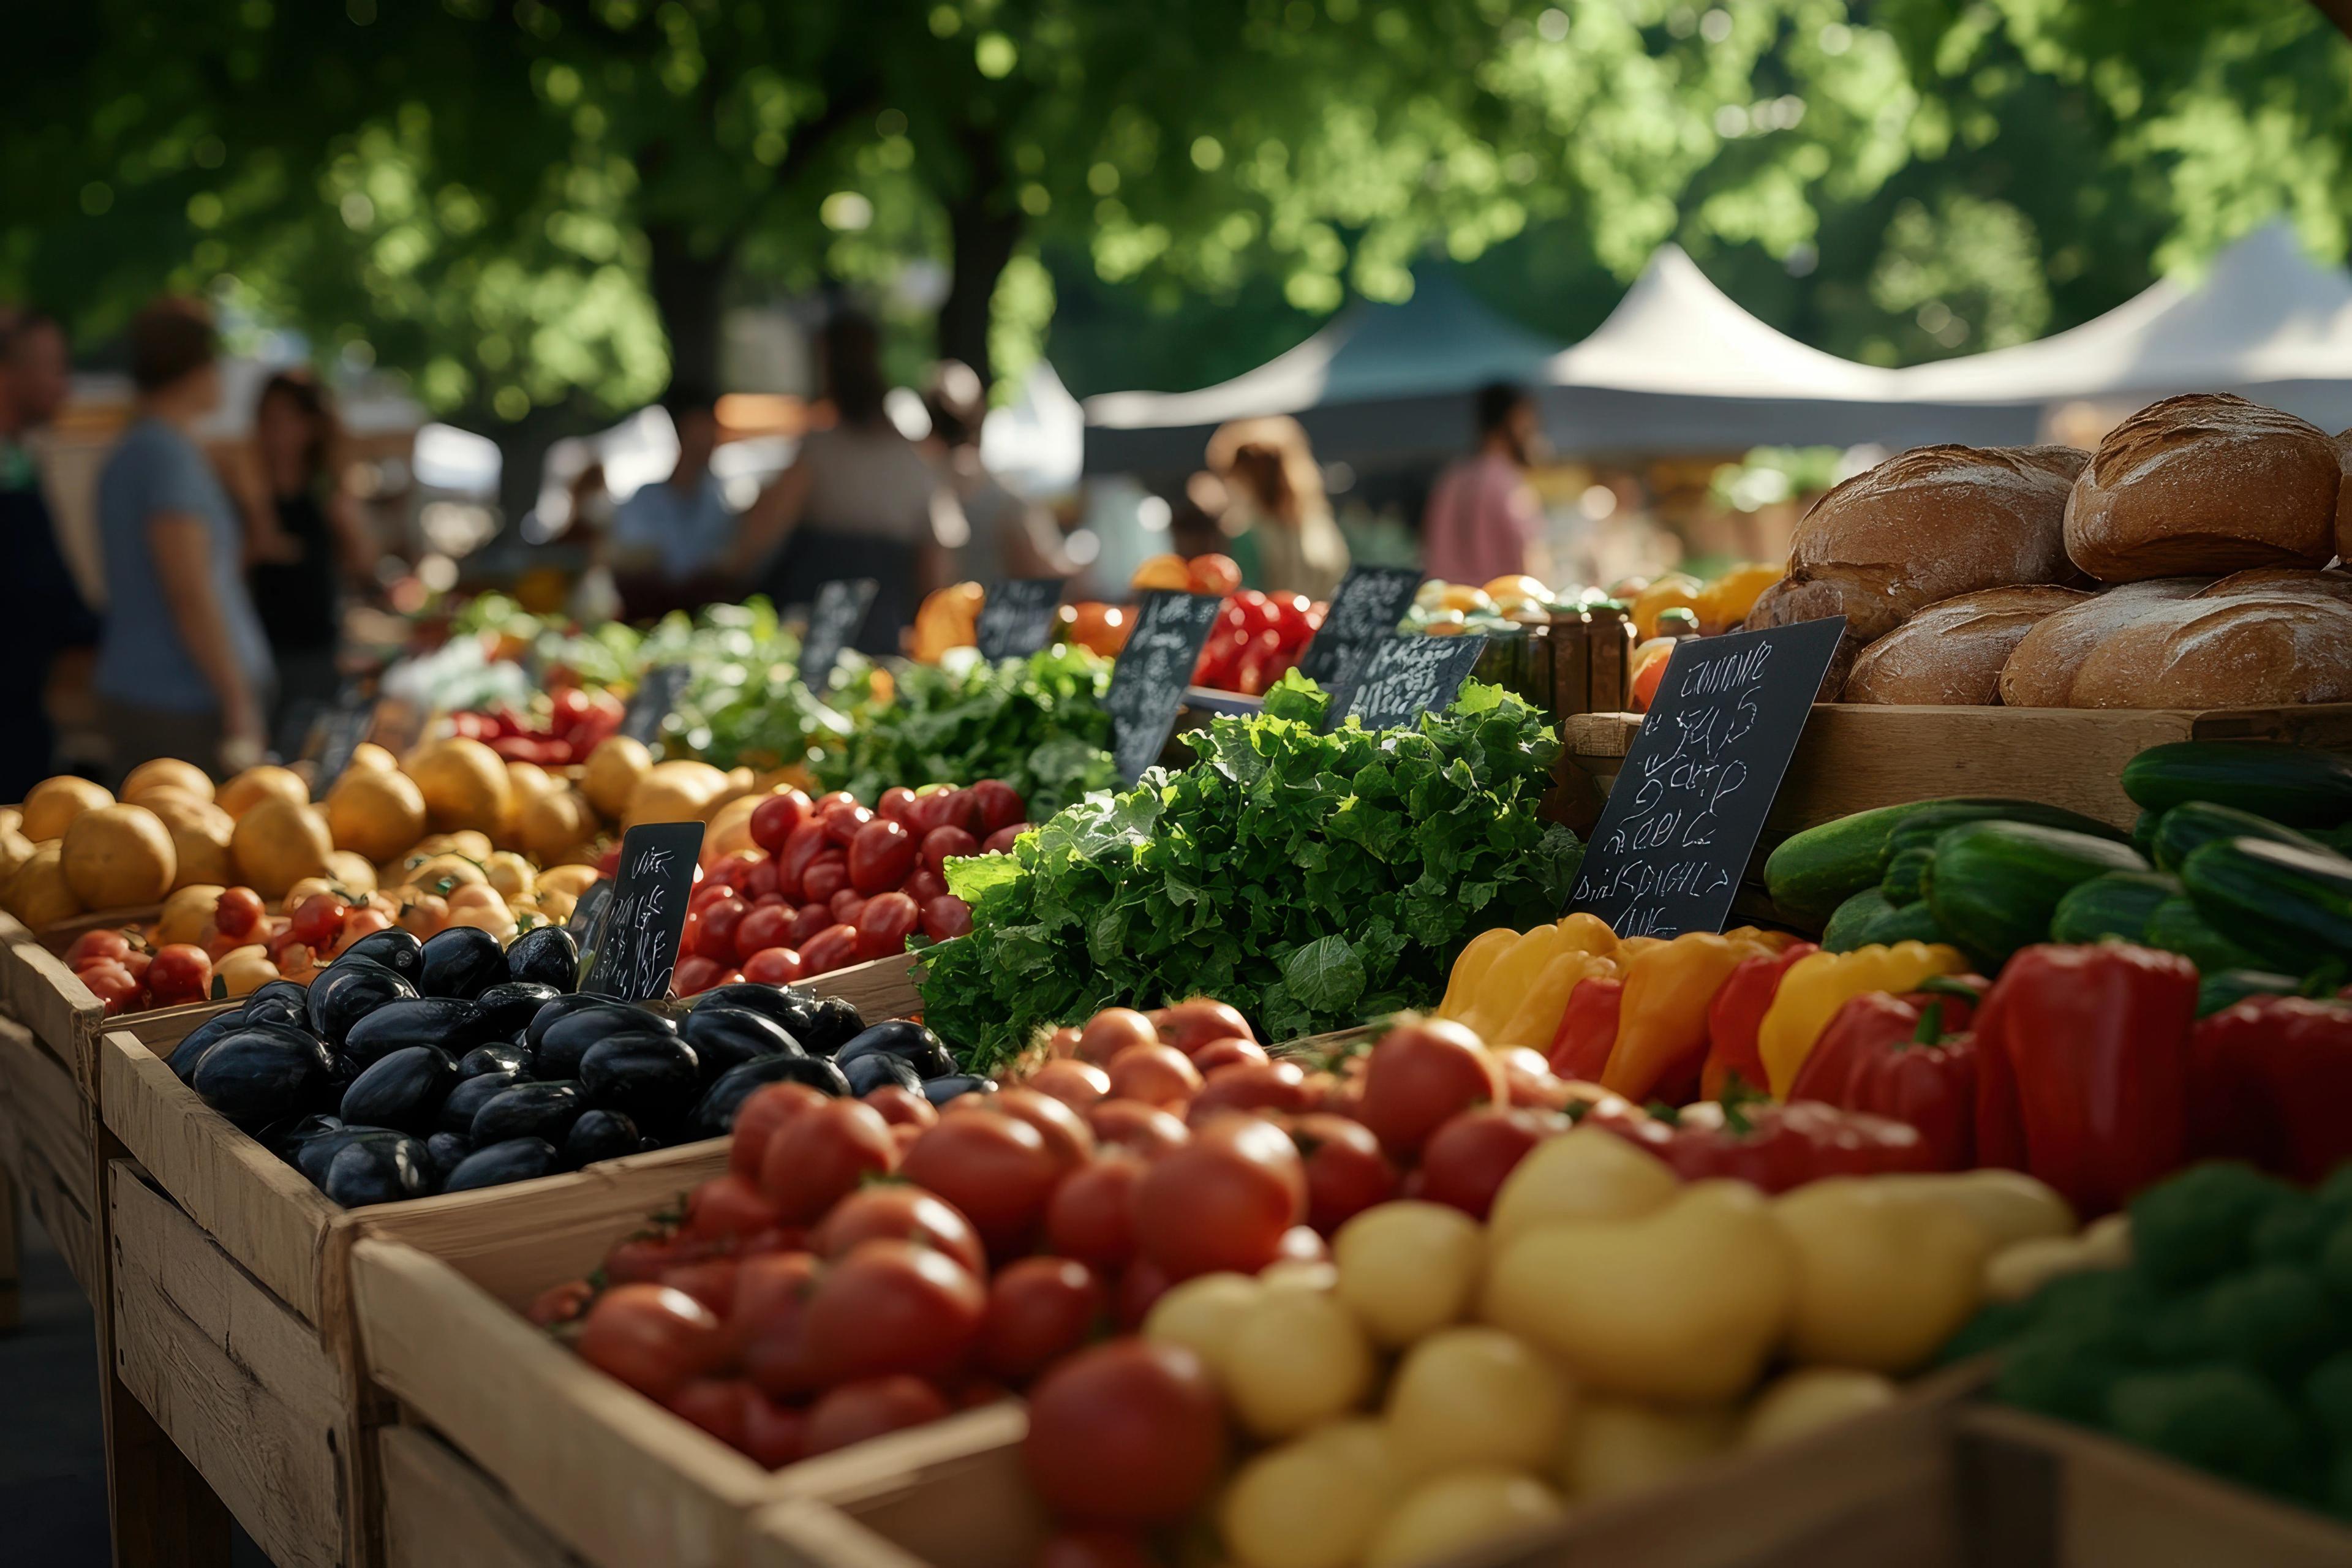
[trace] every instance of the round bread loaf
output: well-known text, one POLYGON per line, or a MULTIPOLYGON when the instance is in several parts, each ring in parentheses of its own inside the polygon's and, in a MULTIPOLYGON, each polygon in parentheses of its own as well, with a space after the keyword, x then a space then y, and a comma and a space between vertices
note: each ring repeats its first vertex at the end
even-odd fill
POLYGON ((2072 706, 2087 708, 2224 708, 2352 700, 2352 603, 2324 593, 2250 591, 2224 597, 2196 596, 2157 607, 2105 638, 2084 661, 2073 687, 2072 706))
POLYGON ((2301 419, 2227 394, 2177 395, 2144 408, 2111 430, 2074 485, 2063 519, 2065 546, 2073 563, 2104 582, 2121 582, 2195 574, 2222 574, 2260 566, 2320 567, 2335 555, 2345 462, 2334 438, 2301 419))
POLYGON ((2254 594, 2282 594, 2315 596, 2352 602, 2352 574, 2333 568, 2322 570, 2270 567, 2250 569, 2223 577, 2203 589, 2196 596, 2208 599, 2238 597, 2254 594))
MULTIPOLYGON (((1804 621, 1827 619, 1848 614, 1843 592, 1833 584, 1814 583, 1798 584, 1784 578, 1765 590, 1737 629, 1743 631, 1761 630, 1804 621)), ((1841 637, 1816 697, 1819 701, 1838 701, 1852 667, 1868 640, 1856 634, 1850 616, 1848 626, 1841 637)))
POLYGON ((2047 617, 2091 597, 2084 593, 2052 585, 1987 589, 1926 606, 1902 626, 1868 646, 1857 658, 1843 690, 1846 702, 1894 704, 1998 705, 2002 669, 2021 638, 2047 617))
POLYGON ((1999 683, 2001 703, 2010 707, 2070 707, 2074 685, 2084 661, 2108 636, 2168 603, 2189 598, 2209 585, 2209 579, 2200 577, 2143 581, 2119 585, 2052 614, 2029 629, 2014 647, 2002 668, 1999 683))
POLYGON ((1842 483, 1821 498, 1799 525, 1792 544, 1790 579, 1834 589, 1853 631, 1867 643, 1884 636, 1927 605, 1990 587, 2071 583, 2077 577, 2064 548, 2063 524, 2068 494, 2087 457, 2076 448, 2059 447, 1998 448, 1934 446, 1906 452, 1842 483))

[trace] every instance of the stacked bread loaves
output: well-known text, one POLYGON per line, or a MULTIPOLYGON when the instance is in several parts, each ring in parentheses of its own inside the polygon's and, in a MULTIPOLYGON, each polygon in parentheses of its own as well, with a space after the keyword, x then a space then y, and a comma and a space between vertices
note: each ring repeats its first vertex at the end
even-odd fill
POLYGON ((2090 457, 2068 448, 1927 447, 1903 455, 1830 490, 1799 525, 1788 580, 1759 602, 1749 627, 1843 614, 1849 621, 1843 699, 1853 702, 2100 707, 2218 707, 2352 700, 2352 576, 2321 568, 2352 547, 2352 432, 2337 439, 2296 418, 2224 394, 2167 398, 2122 422, 2090 457))

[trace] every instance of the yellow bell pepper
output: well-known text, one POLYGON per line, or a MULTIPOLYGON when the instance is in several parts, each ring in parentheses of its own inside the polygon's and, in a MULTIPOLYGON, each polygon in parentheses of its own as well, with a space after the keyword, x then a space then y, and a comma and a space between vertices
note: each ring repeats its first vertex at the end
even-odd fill
POLYGON ((1525 1046, 1540 1051, 1548 1048, 1569 994, 1584 977, 1615 977, 1617 939, 1606 923, 1589 914, 1577 914, 1522 933, 1505 929, 1484 932, 1466 946, 1454 963, 1438 1015, 1465 1025, 1492 1046, 1525 1046))
POLYGON ((1685 573, 1671 573, 1658 579, 1635 595, 1631 607, 1631 616, 1638 638, 1645 640, 1657 636, 1658 617, 1670 608, 1696 609, 1702 584, 1698 579, 1685 573))
POLYGON ((1738 963, 1768 949, 1736 934, 1693 931, 1649 948, 1627 960, 1618 1033, 1601 1079, 1602 1086, 1640 1104, 1659 1094, 1683 1099, 1685 1088, 1695 1088, 1708 1044, 1707 1013, 1717 990, 1738 963))
POLYGON ((1747 616, 1765 591, 1786 575, 1786 567, 1748 563, 1721 574, 1707 583, 1696 596, 1695 606, 1702 633, 1711 635, 1726 631, 1747 616))
POLYGON ((1869 993, 1906 993, 1929 976, 1968 973, 1969 963, 1959 951, 1947 944, 1904 942, 1890 945, 1874 943, 1843 953, 1816 952, 1790 966, 1758 1030, 1759 1049, 1773 1096, 1784 1099, 1820 1036, 1846 1001, 1869 993))

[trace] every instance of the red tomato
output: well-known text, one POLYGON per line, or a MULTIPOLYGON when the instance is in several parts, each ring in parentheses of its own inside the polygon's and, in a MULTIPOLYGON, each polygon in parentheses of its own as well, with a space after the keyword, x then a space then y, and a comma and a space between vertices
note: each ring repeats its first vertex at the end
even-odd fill
POLYGON ((921 1094, 897 1084, 885 1084, 862 1097, 863 1102, 872 1108, 896 1129, 911 1127, 919 1131, 935 1124, 939 1119, 937 1111, 921 1094))
POLYGON ((1153 1306, 1176 1283, 1165 1268, 1148 1258, 1139 1258, 1121 1274, 1118 1287, 1117 1318, 1119 1329, 1129 1333, 1139 1331, 1153 1306))
POLYGON ((810 939, 834 923, 829 906, 824 903, 813 901, 803 905, 797 910, 787 933, 787 945, 798 949, 810 939))
POLYGON ((1080 1523, 1118 1526, 1172 1525, 1184 1521, 1206 1500, 1223 1467, 1227 1444, 1220 1401, 1213 1379, 1199 1357, 1184 1347, 1129 1338, 1085 1350, 1051 1371, 1032 1389, 1023 1460, 1033 1483, 1054 1516, 1080 1523))
POLYGON ((803 898, 811 902, 829 904, 834 895, 852 886, 845 853, 829 847, 814 858, 802 878, 801 889, 803 898))
POLYGON ((835 790, 815 797, 812 804, 812 815, 821 817, 826 809, 837 805, 855 805, 858 804, 854 795, 845 790, 835 790))
POLYGON ((941 826, 933 828, 922 836, 919 846, 921 863, 943 876, 945 861, 951 858, 967 858, 979 854, 979 840, 961 827, 941 826))
POLYGON ((259 895, 250 888, 236 887, 224 891, 216 901, 214 921, 223 936, 242 940, 254 931, 267 910, 259 895))
POLYGON ((1153 1568, 1154 1561, 1136 1534, 1107 1531, 1064 1531, 1050 1536, 1038 1549, 1034 1568, 1153 1568))
POLYGON ((811 1235, 812 1248, 821 1258, 840 1258, 865 1243, 879 1239, 913 1243, 945 1253, 978 1278, 986 1278, 985 1252, 977 1232, 961 1213, 940 1198, 915 1186, 898 1184, 865 1187, 837 1203, 811 1235))
POLYGON ((704 908, 700 915, 700 927, 695 952, 725 964, 732 964, 739 957, 735 937, 736 929, 751 911, 748 901, 730 896, 715 900, 704 908))
MULTIPOLYGON (((130 972, 144 986, 156 954, 134 948, 119 960, 113 961, 130 972)), ((207 949, 208 959, 211 955, 207 949)))
POLYGON ((651 1283, 628 1283, 607 1289, 589 1312, 577 1341, 577 1352, 592 1365, 652 1398, 666 1401, 687 1382, 714 1371, 725 1354, 725 1335, 719 1321, 702 1302, 680 1291, 651 1283))
POLYGON ((677 1237, 646 1235, 628 1237, 615 1244, 605 1255, 603 1270, 608 1281, 614 1284, 651 1282, 658 1279, 663 1272, 687 1258, 682 1256, 680 1245, 677 1237))
POLYGON ((808 797, 798 789, 786 787, 762 798, 752 810, 748 826, 753 842, 781 860, 793 831, 809 819, 810 806, 808 797))
POLYGON ((757 908, 761 900, 777 895, 779 879, 775 861, 764 853, 753 857, 747 853, 743 858, 751 861, 741 873, 735 884, 738 895, 752 902, 757 908))
POLYGON ((853 889, 845 889, 833 896, 828 906, 832 912, 835 922, 854 925, 857 924, 857 916, 866 901, 865 897, 853 889))
POLYGON ((721 964, 713 959, 697 954, 680 958, 673 972, 671 990, 680 997, 698 994, 716 983, 719 975, 724 972, 721 964))
POLYGON ((1329 1261, 1329 1249, 1323 1237, 1311 1226, 1304 1224, 1292 1227, 1283 1235, 1278 1252, 1278 1261, 1321 1262, 1329 1261))
POLYGON ((575 1321, 584 1313, 595 1298, 595 1289, 582 1279, 551 1287, 536 1297, 524 1315, 536 1326, 546 1328, 575 1321))
POLYGON ((805 899, 803 879, 807 868, 820 853, 832 847, 821 822, 804 820, 791 829, 783 848, 777 856, 779 889, 790 897, 805 899))
POLYGON ((1098 1012, 1081 1027, 1076 1056, 1084 1060, 1105 1066, 1131 1046, 1158 1043, 1158 1036, 1150 1020, 1133 1009, 1113 1007, 1098 1012))
POLYGON ((1108 1297, 1100 1279, 1084 1264, 1067 1258, 1040 1257, 1022 1259, 1008 1266, 991 1281, 980 1351, 981 1364, 992 1375, 1014 1385, 1027 1381, 1085 1343, 1106 1315, 1108 1297))
POLYGON ((978 813, 981 824, 979 832, 984 836, 1026 820, 1026 806, 1019 794, 1004 782, 995 779, 983 779, 971 786, 971 793, 973 807, 978 813))
POLYGON ((665 1402, 672 1412, 740 1451, 746 1447, 747 1405, 761 1397, 749 1383, 740 1379, 699 1378, 685 1384, 665 1402))
POLYGON ((142 978, 157 1006, 168 1006, 204 999, 209 991, 213 969, 212 958, 200 947, 187 943, 173 943, 157 950, 142 978))
POLYGON ((961 827, 977 837, 982 836, 982 818, 971 791, 965 788, 955 788, 945 792, 940 796, 940 804, 934 807, 935 818, 929 826, 953 826, 961 827))
POLYGON ((709 989, 742 982, 744 978, 740 969, 730 968, 723 970, 711 980, 709 989))
POLYGON ((1233 1116, 1197 1131, 1191 1143, 1153 1162, 1136 1190, 1134 1214, 1139 1250, 1179 1280, 1219 1269, 1254 1274, 1278 1257, 1282 1234, 1306 1218, 1307 1191, 1303 1165, 1288 1136, 1271 1123, 1251 1117, 1233 1116))
POLYGON ((1154 1011, 1148 1016, 1163 1040, 1190 1055, 1213 1041, 1226 1038, 1255 1039, 1253 1030, 1241 1014, 1229 1005, 1208 998, 1195 997, 1154 1011))
POLYGON ((973 923, 970 904, 951 894, 940 894, 922 905, 922 927, 925 934, 936 942, 970 933, 973 923))
POLYGON ((1149 1160, 1183 1146, 1191 1140, 1191 1131, 1182 1121, 1165 1110, 1138 1102, 1108 1099, 1087 1109, 1087 1119, 1100 1145, 1124 1147, 1149 1160))
POLYGON ((1063 1171, 1075 1170, 1092 1156, 1096 1142, 1083 1117, 1062 1101, 1028 1088, 1015 1087, 1001 1090, 993 1095, 964 1097, 951 1104, 950 1114, 957 1114, 956 1105, 1025 1121, 1040 1133, 1049 1152, 1063 1171))
POLYGON ((918 843, 904 824, 877 816, 859 826, 849 845, 848 864, 852 885, 861 893, 870 895, 898 888, 916 866, 918 843))
POLYGON ((810 1354, 805 1332, 807 1310, 820 1270, 816 1258, 804 1251, 762 1254, 745 1258, 738 1266, 734 1307, 728 1322, 730 1342, 747 1375, 768 1395, 784 1399, 804 1394, 821 1384, 820 1371, 810 1354))
POLYGON ((986 1310, 986 1292, 974 1275, 941 1250, 901 1241, 877 1238, 861 1246, 834 1264, 820 1278, 808 1303, 805 1324, 809 1354, 831 1386, 897 1373, 945 1378, 962 1371, 977 1342, 986 1310))
POLYGON ((342 899, 332 893, 317 893, 307 898, 291 911, 291 929, 296 937, 313 948, 329 946, 339 933, 349 906, 342 899))
POLYGON ((1364 1121, 1391 1156, 1411 1161, 1438 1127, 1460 1112, 1480 1104, 1507 1104, 1507 1089, 1499 1068, 1475 1036, 1460 1025, 1447 1020, 1423 1019, 1406 1022, 1391 1029, 1370 1051, 1364 1078, 1364 1121))
POLYGON ((120 961, 131 952, 131 943, 124 932, 119 930, 91 930, 79 935, 65 952, 64 960, 68 968, 78 970, 90 963, 103 961, 120 961))
POLYGON ((1124 1149, 1109 1150, 1062 1181, 1053 1193, 1046 1212, 1045 1246, 1049 1251, 1108 1271, 1123 1268, 1131 1261, 1135 1248, 1132 1213, 1133 1193, 1144 1172, 1143 1160, 1124 1149))
POLYGON ((748 1095, 739 1107, 730 1135, 729 1167, 730 1174, 757 1181, 767 1149, 774 1134, 803 1112, 824 1106, 830 1098, 808 1085, 798 1083, 768 1084, 748 1095))
MULTIPOLYGON (((767 856, 757 851, 745 850, 730 853, 706 870, 706 885, 719 884, 741 891, 745 879, 756 866, 767 863, 767 856)), ((750 895, 742 894, 748 902, 750 895)))
POLYGON ((102 961, 89 964, 77 973, 77 977, 103 1005, 106 1016, 111 1016, 131 1009, 131 1004, 141 990, 139 979, 121 962, 102 961))
POLYGON ((808 1413, 762 1395, 746 1404, 744 1453, 756 1462, 772 1469, 796 1463, 807 1456, 808 1413))
POLYGON ((1312 1108, 1316 1100, 1306 1085, 1306 1075, 1297 1065, 1287 1060, 1264 1063, 1243 1063, 1219 1068, 1205 1077, 1202 1089, 1193 1098, 1187 1113, 1187 1121, 1196 1128, 1219 1116, 1233 1111, 1300 1112, 1312 1108))
POLYGON ((875 808, 876 816, 912 827, 909 814, 917 799, 915 792, 904 786, 893 786, 885 790, 877 800, 875 808))
POLYGON ((695 916, 714 902, 732 895, 733 889, 719 881, 705 881, 695 886, 689 895, 688 904, 689 917, 695 916))
POLYGON ((1518 1163, 1542 1141, 1568 1129, 1565 1118, 1536 1108, 1487 1107, 1463 1112, 1445 1122, 1428 1138, 1422 1151, 1423 1197, 1457 1208, 1484 1222, 1501 1184, 1518 1163))
POLYGON ((1191 558, 1186 563, 1191 591, 1195 594, 1223 597, 1237 591, 1241 584, 1241 574, 1237 564, 1228 554, 1211 552, 1191 558))
POLYGON ((751 1180, 730 1173, 704 1183, 688 1192, 681 1234, 697 1240, 735 1241, 777 1226, 779 1220, 777 1207, 751 1180))
POLYGON ((1191 1054, 1192 1065, 1203 1075, 1223 1067, 1243 1064, 1263 1064, 1270 1060, 1265 1048, 1253 1040, 1237 1037, 1209 1041, 1191 1054))
POLYGON ((782 986, 803 978, 804 967, 797 950, 777 944, 759 950, 743 961, 743 973, 746 979, 756 983, 782 986))
POLYGON ((805 1454, 812 1457, 898 1431, 941 1419, 951 1413, 950 1405, 934 1386, 915 1376, 895 1375, 850 1384, 829 1391, 810 1408, 806 1427, 805 1454))
POLYGON ((855 1100, 832 1099, 786 1121, 770 1136, 761 1166, 760 1188, 776 1206, 778 1220, 786 1225, 812 1223, 871 1175, 887 1175, 897 1164, 897 1147, 880 1114, 855 1100))
POLYGON ((904 951, 919 916, 914 900, 904 892, 886 891, 867 899, 855 923, 858 931, 858 957, 869 961, 904 951))
POLYGON ((656 1283, 691 1296, 724 1321, 724 1314, 730 1310, 735 1292, 738 1267, 737 1260, 726 1256, 681 1263, 663 1271, 656 1283))
POLYGON ((994 1258, 1019 1256, 1040 1223, 1047 1201, 1063 1171, 1035 1125, 1008 1115, 966 1113, 943 1116, 936 1126, 925 1130, 907 1152, 899 1172, 905 1179, 937 1194, 969 1218, 994 1258))
POLYGON ((917 900, 919 906, 929 904, 931 900, 947 895, 948 889, 942 874, 927 865, 919 864, 900 889, 917 900))
POLYGON ((816 815, 824 828, 828 842, 845 850, 864 826, 875 819, 872 811, 850 799, 845 801, 828 798, 830 804, 822 804, 816 815))
POLYGON ((1358 1121, 1317 1111, 1298 1117, 1289 1132, 1303 1159, 1308 1198, 1307 1223, 1327 1237, 1355 1214, 1394 1196, 1400 1174, 1382 1153, 1376 1139, 1358 1121))
POLYGON ((1108 1068, 1111 1098, 1141 1101, 1164 1108, 1179 1107, 1188 1103, 1202 1086, 1202 1076, 1184 1055, 1169 1045, 1141 1044, 1128 1047, 1111 1059, 1108 1068))
POLYGON ((857 962, 857 934, 855 927, 845 924, 833 924, 806 940, 798 949, 806 975, 821 975, 857 962))
POLYGON ((1057 1099, 1082 1113, 1110 1092, 1110 1077, 1101 1068, 1071 1059, 1055 1059, 1048 1061, 1024 1079, 1024 1087, 1057 1099))
POLYGON ((1030 829, 1031 825, 1022 822, 1007 826, 990 834, 982 843, 982 853, 986 854, 1008 853, 1013 850, 1019 837, 1030 829))

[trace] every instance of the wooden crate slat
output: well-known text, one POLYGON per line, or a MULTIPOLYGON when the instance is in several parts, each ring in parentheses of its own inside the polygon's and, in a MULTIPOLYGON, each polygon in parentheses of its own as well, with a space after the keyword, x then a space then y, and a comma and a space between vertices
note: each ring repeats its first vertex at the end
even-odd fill
MULTIPOLYGON (((924 1559, 821 1503, 798 1500, 771 1507, 759 1516, 744 1555, 748 1568, 926 1568, 924 1559)), ((1028 1558, 1007 1563, 1003 1568, 1026 1568, 1028 1558)))
POLYGON ((383 1535, 386 1568, 575 1568, 580 1560, 521 1513, 495 1483, 429 1434, 410 1426, 391 1426, 377 1434, 383 1502, 383 1535))
POLYGON ((849 1561, 919 1562, 936 1568, 1028 1568, 1051 1527, 1022 1469, 1019 1447, 1026 1431, 1026 1409, 1009 1404, 971 1414, 950 1441, 918 1447, 907 1442, 921 1433, 900 1434, 890 1445, 869 1445, 809 1461, 784 1473, 793 1497, 824 1504, 835 1519, 777 1510, 762 1517, 753 1534, 760 1539, 781 1534, 763 1548, 774 1563, 824 1560, 810 1556, 819 1542, 849 1543, 849 1561))
POLYGON ((97 1040, 105 1022, 102 1005, 57 955, 34 942, 22 942, 11 946, 0 959, 5 969, 9 1009, 72 1069, 76 1083, 86 1097, 95 1099, 97 1040))
POLYGON ((28 1202, 85 1294, 97 1300, 101 1226, 95 1195, 96 1175, 91 1149, 91 1109, 64 1066, 19 1025, 0 1021, 0 1161, 26 1190, 28 1202))
POLYGON ((799 987, 821 996, 838 996, 851 1003, 864 1017, 873 1022, 914 1016, 922 1010, 919 984, 924 966, 921 953, 908 952, 856 964, 798 983, 799 987))

